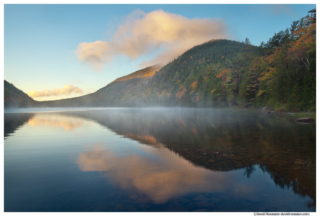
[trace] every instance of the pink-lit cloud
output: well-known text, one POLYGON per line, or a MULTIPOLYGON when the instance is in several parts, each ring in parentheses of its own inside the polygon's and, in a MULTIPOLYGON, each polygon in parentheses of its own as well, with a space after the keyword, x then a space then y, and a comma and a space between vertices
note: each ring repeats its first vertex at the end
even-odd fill
POLYGON ((34 116, 33 118, 29 119, 27 124, 33 127, 45 127, 62 128, 66 131, 72 131, 77 128, 81 127, 83 124, 83 123, 82 119, 72 118, 67 117, 59 115, 37 114, 39 115, 34 116))
POLYGON ((114 57, 120 55, 124 55, 131 59, 136 59, 156 52, 160 52, 157 57, 142 63, 142 66, 149 66, 158 63, 163 64, 167 63, 181 54, 194 46, 213 39, 225 39, 229 38, 227 27, 224 21, 219 19, 207 18, 200 19, 198 18, 190 19, 180 15, 166 12, 162 10, 158 10, 148 13, 138 10, 128 16, 125 20, 124 24, 119 26, 114 34, 112 39, 108 41, 104 41, 86 42, 80 43, 75 51, 75 53, 80 61, 88 63, 98 70, 102 69, 106 63, 111 63, 114 57))
POLYGON ((73 93, 79 93, 77 94, 83 93, 82 89, 79 88, 72 85, 66 85, 62 88, 57 88, 50 90, 46 90, 36 91, 38 90, 31 91, 27 93, 30 97, 34 98, 39 97, 45 97, 56 96, 65 95, 69 95, 73 93))

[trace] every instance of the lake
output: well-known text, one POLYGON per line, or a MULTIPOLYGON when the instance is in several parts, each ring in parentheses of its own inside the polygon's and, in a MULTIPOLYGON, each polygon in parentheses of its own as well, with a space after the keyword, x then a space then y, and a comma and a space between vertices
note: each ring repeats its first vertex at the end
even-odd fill
POLYGON ((139 108, 102 108, 100 109, 69 109, 44 110, 31 109, 4 111, 4 208, 6 212, 84 212, 96 211, 119 212, 199 211, 236 212, 278 211, 285 212, 316 212, 316 124, 297 124, 294 118, 289 116, 266 116, 255 110, 245 109, 139 108))

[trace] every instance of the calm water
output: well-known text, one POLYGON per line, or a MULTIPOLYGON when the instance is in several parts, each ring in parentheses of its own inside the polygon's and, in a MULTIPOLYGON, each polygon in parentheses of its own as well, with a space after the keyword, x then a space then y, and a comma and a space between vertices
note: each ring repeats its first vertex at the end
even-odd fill
POLYGON ((251 110, 209 109, 108 109, 44 112, 29 111, 25 113, 5 113, 4 164, 4 211, 194 211, 243 212, 266 211, 301 211, 308 212, 316 210, 316 137, 315 124, 299 124, 291 117, 268 117, 251 110))

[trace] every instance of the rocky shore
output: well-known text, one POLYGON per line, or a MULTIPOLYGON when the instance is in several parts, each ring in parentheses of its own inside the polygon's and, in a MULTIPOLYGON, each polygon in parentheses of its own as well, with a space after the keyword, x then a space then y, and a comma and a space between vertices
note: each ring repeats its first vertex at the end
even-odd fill
POLYGON ((296 118, 296 122, 301 123, 309 124, 311 123, 315 123, 315 114, 305 113, 300 113, 286 112, 276 111, 270 108, 264 107, 260 110, 260 114, 261 113, 265 115, 271 116, 276 115, 287 115, 296 117, 300 117, 298 118, 296 118))

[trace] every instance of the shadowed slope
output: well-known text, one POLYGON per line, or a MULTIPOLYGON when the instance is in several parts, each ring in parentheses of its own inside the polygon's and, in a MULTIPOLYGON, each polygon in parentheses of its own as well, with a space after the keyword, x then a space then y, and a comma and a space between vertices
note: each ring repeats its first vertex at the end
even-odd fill
POLYGON ((33 107, 38 105, 38 102, 34 100, 25 93, 17 88, 12 84, 4 80, 4 106, 5 108, 16 107, 33 107))

